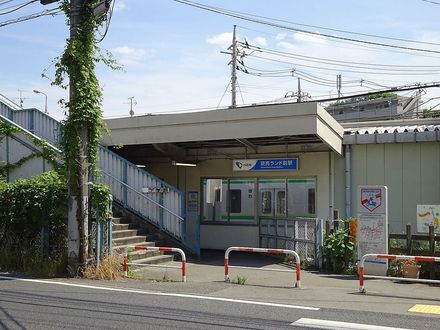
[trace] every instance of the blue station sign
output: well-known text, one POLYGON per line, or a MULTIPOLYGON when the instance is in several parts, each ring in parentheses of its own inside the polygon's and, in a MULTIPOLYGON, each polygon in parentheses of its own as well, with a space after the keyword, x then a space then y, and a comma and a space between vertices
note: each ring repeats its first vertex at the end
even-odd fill
POLYGON ((279 171, 294 170, 298 170, 298 156, 293 158, 286 158, 264 159, 251 159, 237 160, 233 160, 233 171, 279 171))

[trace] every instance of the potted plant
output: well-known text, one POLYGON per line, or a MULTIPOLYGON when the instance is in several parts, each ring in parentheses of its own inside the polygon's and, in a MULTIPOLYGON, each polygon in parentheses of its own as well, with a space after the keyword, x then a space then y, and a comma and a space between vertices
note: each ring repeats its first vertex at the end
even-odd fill
POLYGON ((401 260, 402 269, 403 277, 406 278, 419 278, 420 269, 420 265, 417 261, 413 260, 401 260))

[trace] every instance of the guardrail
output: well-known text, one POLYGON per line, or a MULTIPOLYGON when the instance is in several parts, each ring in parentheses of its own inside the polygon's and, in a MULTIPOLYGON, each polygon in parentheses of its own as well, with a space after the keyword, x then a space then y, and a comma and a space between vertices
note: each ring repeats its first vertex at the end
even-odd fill
POLYGON ((129 272, 128 265, 136 265, 145 267, 145 266, 149 267, 168 268, 181 269, 182 278, 182 282, 186 282, 186 256, 183 250, 179 248, 165 247, 160 247, 138 246, 126 247, 123 260, 123 266, 124 276, 128 277, 128 270, 129 272), (180 253, 181 257, 181 266, 159 265, 143 264, 132 262, 128 262, 128 251, 129 247, 135 250, 147 250, 154 251, 171 252, 175 252, 180 253))
POLYGON ((440 283, 440 280, 418 279, 414 278, 394 277, 383 276, 373 275, 365 275, 364 263, 366 259, 371 258, 383 259, 392 260, 408 260, 415 261, 436 262, 440 262, 440 257, 416 256, 399 255, 377 254, 366 254, 360 259, 358 268, 359 272, 359 292, 366 293, 366 290, 364 284, 364 278, 371 278, 391 280, 395 280, 411 282, 428 283, 440 283))
POLYGON ((291 250, 277 249, 263 248, 241 247, 230 247, 226 250, 224 259, 225 273, 225 281, 229 281, 229 268, 252 269, 256 269, 266 271, 291 272, 296 272, 296 282, 294 283, 294 287, 300 288, 300 279, 301 275, 300 260, 299 255, 295 251, 291 250), (275 254, 289 254, 294 256, 296 261, 295 269, 291 269, 287 270, 270 268, 262 268, 239 266, 233 266, 229 265, 229 254, 231 251, 250 252, 264 253, 275 254))

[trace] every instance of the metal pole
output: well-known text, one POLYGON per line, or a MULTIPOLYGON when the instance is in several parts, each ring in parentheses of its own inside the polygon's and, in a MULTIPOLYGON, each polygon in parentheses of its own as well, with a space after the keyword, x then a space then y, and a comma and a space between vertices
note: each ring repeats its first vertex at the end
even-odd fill
POLYGON ((234 109, 236 106, 236 85, 237 79, 236 70, 237 64, 236 66, 237 54, 236 33, 236 25, 234 25, 233 28, 233 32, 232 51, 231 72, 231 84, 232 100, 231 105, 234 109))

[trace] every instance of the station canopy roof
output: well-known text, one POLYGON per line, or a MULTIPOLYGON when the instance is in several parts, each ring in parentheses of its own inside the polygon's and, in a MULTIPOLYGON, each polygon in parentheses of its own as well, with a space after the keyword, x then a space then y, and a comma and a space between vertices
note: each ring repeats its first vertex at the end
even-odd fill
POLYGON ((155 114, 129 117, 106 119, 106 123, 112 135, 104 138, 103 144, 112 148, 119 154, 135 163, 140 163, 154 159, 166 158, 178 161, 193 161, 220 158, 236 158, 240 157, 253 158, 270 155, 279 157, 302 152, 319 151, 334 151, 341 155, 344 129, 330 114, 316 103, 309 102, 305 103, 291 103, 262 105, 196 112, 173 114, 155 114))

